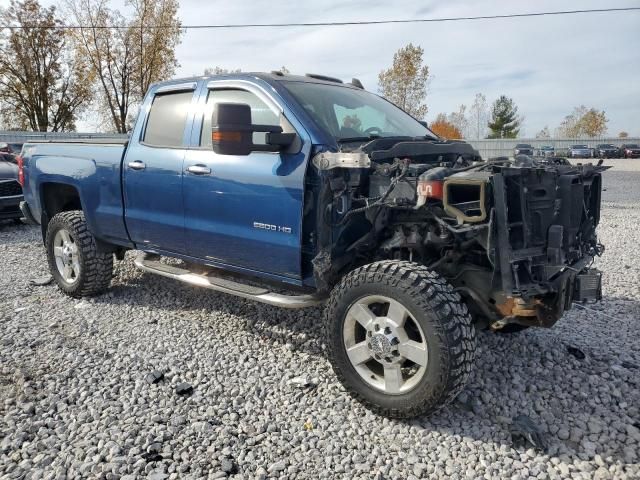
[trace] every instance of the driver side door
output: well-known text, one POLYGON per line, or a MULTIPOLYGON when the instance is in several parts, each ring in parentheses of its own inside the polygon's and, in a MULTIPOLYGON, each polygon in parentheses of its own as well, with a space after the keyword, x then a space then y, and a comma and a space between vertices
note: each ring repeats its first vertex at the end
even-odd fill
MULTIPOLYGON (((301 280, 301 227, 305 162, 305 150, 295 154, 276 152, 252 152, 248 155, 221 155, 213 152, 211 141, 211 114, 216 103, 243 103, 251 106, 252 124, 279 125, 291 131, 291 124, 287 121, 279 104, 263 90, 246 82, 212 81, 200 94, 200 109, 203 118, 196 119, 191 139, 199 143, 187 152, 184 161, 183 194, 185 214, 186 241, 189 255, 202 259, 207 263, 229 266, 242 271, 301 280)), ((255 133, 254 143, 264 142, 264 134, 255 133)))

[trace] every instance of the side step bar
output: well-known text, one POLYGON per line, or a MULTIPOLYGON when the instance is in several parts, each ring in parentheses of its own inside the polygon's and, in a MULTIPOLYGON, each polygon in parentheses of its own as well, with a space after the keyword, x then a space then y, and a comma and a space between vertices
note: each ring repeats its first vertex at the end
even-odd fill
POLYGON ((323 303, 325 299, 314 295, 285 295, 272 292, 265 288, 240 283, 235 281, 214 276, 194 273, 186 269, 161 263, 158 256, 140 253, 133 262, 141 270, 177 280, 189 284, 202 287, 275 306, 294 309, 314 306, 323 303))

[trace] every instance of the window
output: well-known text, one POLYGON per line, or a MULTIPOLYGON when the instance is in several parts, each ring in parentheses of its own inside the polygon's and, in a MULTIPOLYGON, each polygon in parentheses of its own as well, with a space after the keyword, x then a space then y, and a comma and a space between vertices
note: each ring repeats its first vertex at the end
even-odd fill
MULTIPOLYGON (((204 116, 200 144, 203 147, 212 148, 211 133, 211 118, 215 103, 239 103, 248 104, 251 109, 251 119, 253 124, 280 126, 280 120, 279 115, 271 110, 267 105, 254 94, 244 90, 232 89, 218 89, 209 91, 204 116)), ((265 144, 265 133, 255 132, 252 140, 256 144, 265 144)))
POLYGON ((175 92, 155 95, 148 118, 143 140, 147 144, 160 146, 173 147, 178 147, 182 146, 185 127, 188 111, 190 107, 193 94, 192 90, 184 92, 175 92))

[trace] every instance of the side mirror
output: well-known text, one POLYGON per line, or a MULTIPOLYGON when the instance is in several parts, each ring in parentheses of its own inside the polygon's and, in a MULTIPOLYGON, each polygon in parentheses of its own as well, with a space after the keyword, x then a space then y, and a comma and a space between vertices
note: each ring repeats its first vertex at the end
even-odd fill
POLYGON ((251 121, 251 109, 248 104, 228 103, 217 103, 214 108, 212 115, 212 148, 215 153, 225 155, 247 155, 254 151, 279 151, 291 145, 296 139, 296 133, 283 133, 281 126, 261 125, 254 125, 251 121), (266 132, 266 144, 262 145, 253 144, 253 132, 266 132))

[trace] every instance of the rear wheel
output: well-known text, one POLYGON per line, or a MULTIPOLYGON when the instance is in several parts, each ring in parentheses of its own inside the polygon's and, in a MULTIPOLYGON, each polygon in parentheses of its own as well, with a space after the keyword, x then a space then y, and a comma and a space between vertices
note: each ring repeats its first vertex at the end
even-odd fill
POLYGON ((354 397, 375 412, 388 416, 405 418, 432 412, 453 400, 464 386, 472 367, 475 349, 475 330, 466 307, 459 296, 445 280, 422 265, 410 262, 382 261, 362 267, 348 274, 334 289, 327 307, 325 322, 329 356, 334 370, 339 380, 354 397))
POLYGON ((113 254, 99 251, 94 238, 88 230, 83 212, 79 211, 67 211, 55 215, 48 224, 45 244, 50 271, 59 288, 65 293, 74 297, 90 296, 103 292, 108 288, 112 277, 113 265, 113 254))

